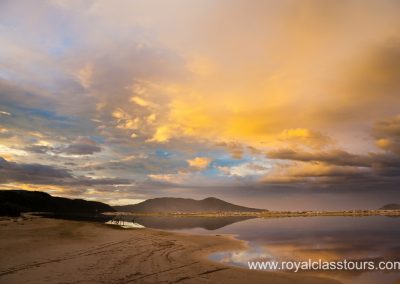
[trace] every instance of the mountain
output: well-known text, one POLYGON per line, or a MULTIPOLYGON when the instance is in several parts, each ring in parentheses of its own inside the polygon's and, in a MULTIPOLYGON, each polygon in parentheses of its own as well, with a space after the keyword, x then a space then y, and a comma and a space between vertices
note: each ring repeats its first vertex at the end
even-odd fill
POLYGON ((181 198, 176 198, 166 197, 164 198, 158 198, 150 199, 140 203, 132 205, 118 206, 114 206, 115 210, 122 212, 159 213, 184 213, 207 212, 254 212, 267 211, 267 210, 251 208, 241 206, 229 203, 225 201, 212 197, 207 198, 202 200, 198 200, 181 198))
POLYGON ((378 209, 381 210, 400 210, 400 204, 386 204, 386 205, 378 209))
POLYGON ((71 199, 60 197, 54 197, 44 192, 35 191, 13 190, 0 190, 0 216, 19 216, 21 212, 48 212, 60 214, 95 214, 105 212, 111 212, 116 211, 110 206, 100 202, 92 201, 88 201, 81 199, 71 199))

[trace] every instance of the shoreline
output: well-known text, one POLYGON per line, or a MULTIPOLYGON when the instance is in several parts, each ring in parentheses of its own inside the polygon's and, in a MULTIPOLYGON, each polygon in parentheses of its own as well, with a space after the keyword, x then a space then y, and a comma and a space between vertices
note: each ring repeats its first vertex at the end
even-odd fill
POLYGON ((6 257, 0 260, 0 283, 163 283, 317 283, 340 283, 336 280, 283 272, 250 271, 244 268, 229 266, 211 261, 207 256, 217 251, 245 249, 246 243, 229 235, 219 235, 209 236, 170 232, 151 229, 123 229, 92 222, 72 221, 35 217, 14 219, 10 221, 0 220, 0 249, 6 257))
POLYGON ((139 216, 152 216, 159 217, 157 216, 174 217, 242 217, 272 218, 289 217, 314 217, 323 216, 332 217, 336 216, 351 217, 378 216, 382 216, 393 217, 400 216, 400 210, 349 210, 345 211, 273 211, 251 212, 206 212, 184 213, 180 212, 174 213, 161 213, 153 212, 155 213, 133 212, 106 212, 102 214, 110 216, 126 215, 139 216))

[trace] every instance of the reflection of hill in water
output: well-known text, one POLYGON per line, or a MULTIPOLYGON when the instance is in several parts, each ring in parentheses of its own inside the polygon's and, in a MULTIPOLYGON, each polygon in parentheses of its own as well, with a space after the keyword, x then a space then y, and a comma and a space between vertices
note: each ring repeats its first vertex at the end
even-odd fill
POLYGON ((182 217, 160 216, 142 216, 135 218, 135 222, 149 228, 162 229, 170 230, 179 229, 185 229, 202 228, 208 230, 215 230, 226 226, 234 223, 250 219, 255 218, 250 216, 238 216, 216 217, 182 217))

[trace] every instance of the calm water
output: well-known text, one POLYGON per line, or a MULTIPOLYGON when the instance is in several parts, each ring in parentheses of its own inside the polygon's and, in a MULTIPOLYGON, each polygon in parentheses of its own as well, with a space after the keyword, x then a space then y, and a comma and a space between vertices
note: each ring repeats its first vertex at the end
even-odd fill
MULTIPOLYGON (((305 217, 268 219, 228 217, 216 218, 186 217, 140 217, 134 221, 147 227, 198 234, 231 234, 242 240, 248 242, 249 249, 245 251, 229 251, 214 254, 210 256, 213 260, 236 266, 247 267, 247 262, 253 260, 293 260, 298 261, 311 259, 316 260, 321 259, 326 261, 351 260, 373 260, 377 261, 400 260, 400 218, 380 217, 305 217)), ((337 271, 335 272, 313 272, 311 273, 338 279, 345 283, 400 283, 400 271, 394 272, 372 271, 337 271)))

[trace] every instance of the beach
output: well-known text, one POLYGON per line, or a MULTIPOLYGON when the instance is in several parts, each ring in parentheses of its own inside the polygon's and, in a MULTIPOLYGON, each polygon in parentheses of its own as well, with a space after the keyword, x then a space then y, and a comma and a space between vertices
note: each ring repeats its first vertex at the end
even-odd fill
POLYGON ((252 271, 242 268, 230 267, 208 260, 207 256, 212 252, 233 249, 244 249, 246 244, 229 236, 202 236, 174 233, 150 229, 122 229, 116 226, 108 226, 99 223, 61 220, 35 217, 6 219, 0 221, 0 283, 152 283, 339 283, 333 280, 286 273, 252 271))

